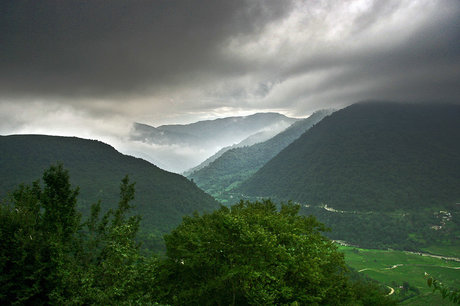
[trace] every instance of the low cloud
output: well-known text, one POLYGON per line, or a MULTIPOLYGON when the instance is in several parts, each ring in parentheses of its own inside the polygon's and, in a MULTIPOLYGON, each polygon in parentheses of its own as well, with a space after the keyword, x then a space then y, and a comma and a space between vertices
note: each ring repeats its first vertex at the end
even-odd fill
POLYGON ((177 145, 162 145, 129 140, 129 142, 123 142, 114 146, 118 149, 126 154, 136 156, 144 159, 163 169, 177 173, 181 173, 199 164, 208 157, 214 154, 218 151, 218 148, 200 148, 191 146, 177 145))

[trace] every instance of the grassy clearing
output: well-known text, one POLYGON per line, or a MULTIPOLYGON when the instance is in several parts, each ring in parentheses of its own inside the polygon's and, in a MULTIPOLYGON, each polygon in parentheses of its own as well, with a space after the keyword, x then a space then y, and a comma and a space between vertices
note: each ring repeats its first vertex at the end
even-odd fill
POLYGON ((406 298, 401 304, 414 305, 453 305, 452 303, 442 300, 439 293, 432 294, 431 290, 427 285, 424 276, 425 272, 442 281, 449 286, 460 288, 460 262, 443 260, 441 259, 412 254, 400 251, 388 250, 379 250, 363 249, 352 247, 339 246, 339 250, 344 253, 347 264, 358 271, 364 273, 382 283, 395 289, 395 298, 402 299, 406 298), (404 283, 409 284, 411 289, 408 291, 402 288, 404 283))

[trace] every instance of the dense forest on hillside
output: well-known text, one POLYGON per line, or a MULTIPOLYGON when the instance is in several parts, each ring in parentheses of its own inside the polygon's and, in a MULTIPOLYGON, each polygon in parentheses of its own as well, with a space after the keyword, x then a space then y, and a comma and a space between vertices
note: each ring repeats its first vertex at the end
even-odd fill
POLYGON ((121 182, 119 199, 113 209, 101 214, 100 203, 92 204, 90 216, 82 218, 77 208, 78 188, 71 186, 68 173, 61 165, 51 167, 44 172, 42 182, 19 186, 8 199, 0 204, 0 303, 5 304, 22 304, 131 305, 135 304, 206 305, 254 305, 291 304, 297 305, 316 304, 393 305, 394 303, 382 287, 348 272, 343 257, 331 241, 323 236, 324 226, 313 217, 298 216, 299 207, 291 204, 283 205, 279 211, 271 201, 255 202, 242 202, 230 208, 223 207, 211 213, 186 217, 180 225, 165 237, 167 250, 165 258, 142 255, 135 239, 141 220, 141 216, 129 216, 135 194, 135 186, 126 176, 121 182))
MULTIPOLYGON (((441 209, 434 207, 413 210, 401 209, 390 211, 359 211, 355 210, 347 211, 335 209, 326 205, 306 205, 295 202, 301 206, 299 214, 307 216, 312 215, 331 229, 324 234, 331 239, 344 241, 348 244, 365 248, 380 249, 390 249, 414 251, 422 251, 434 246, 440 250, 451 250, 456 255, 459 250, 460 236, 460 205, 447 206, 441 209)), ((264 198, 244 196, 244 200, 256 201, 264 198)), ((284 199, 272 197, 270 199, 277 203, 282 203, 284 199)), ((439 251, 434 254, 443 255, 439 251)))
POLYGON ((348 210, 389 211, 397 209, 421 209, 425 207, 445 207, 460 203, 460 136, 460 106, 454 105, 382 103, 357 103, 334 113, 317 124, 265 165, 240 188, 241 193, 249 195, 290 199, 312 205, 326 204, 336 209, 348 210))
POLYGON ((320 207, 303 207, 302 214, 315 216, 322 222, 328 225, 332 231, 325 234, 332 239, 346 241, 347 243, 365 248, 384 249, 394 249, 414 251, 420 251, 426 248, 435 245, 440 246, 458 246, 460 241, 460 208, 453 207, 449 211, 444 213, 427 209, 419 211, 369 212, 365 213, 351 212, 332 212, 320 207))
POLYGON ((270 139, 266 141, 249 146, 231 149, 224 153, 218 158, 205 167, 188 175, 199 187, 222 201, 225 196, 225 193, 230 191, 236 187, 251 176, 267 162, 296 139, 303 133, 332 112, 331 110, 322 110, 314 113, 308 118, 293 123, 289 128, 270 139))
POLYGON ((183 172, 182 174, 187 177, 191 174, 207 166, 223 155, 226 152, 233 149, 250 146, 259 143, 266 141, 280 133, 286 129, 286 126, 282 125, 277 125, 276 127, 261 131, 248 137, 241 142, 224 147, 198 165, 188 170, 183 172))
POLYGON ((261 197, 270 197, 277 201, 295 200, 303 205, 303 213, 316 215, 319 220, 332 228, 332 232, 327 235, 334 239, 344 240, 356 245, 375 248, 389 248, 419 250, 433 245, 454 246, 460 242, 460 152, 460 106, 437 104, 409 104, 374 102, 355 104, 332 114, 317 124, 270 161, 231 194, 236 198, 257 199, 261 197))
POLYGON ((134 201, 136 208, 134 212, 143 216, 143 222, 141 228, 143 233, 149 232, 150 237, 156 232, 157 243, 161 244, 161 234, 169 231, 181 221, 182 216, 198 211, 212 210, 218 208, 218 203, 195 185, 182 176, 164 171, 149 163, 144 160, 121 154, 112 147, 101 142, 81 139, 72 137, 59 137, 32 135, 0 136, 0 196, 4 197, 20 183, 30 183, 40 176, 41 172, 53 163, 60 162, 69 170, 72 184, 80 186, 81 191, 78 203, 79 208, 84 215, 89 215, 90 205, 100 200, 103 212, 112 207, 117 202, 119 181, 127 174, 136 182, 137 197, 134 201))

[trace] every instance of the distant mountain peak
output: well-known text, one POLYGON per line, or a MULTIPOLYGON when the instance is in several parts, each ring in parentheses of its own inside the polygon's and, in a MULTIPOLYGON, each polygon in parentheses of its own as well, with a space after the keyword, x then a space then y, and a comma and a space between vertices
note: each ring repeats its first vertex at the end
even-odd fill
MULTIPOLYGON (((181 172, 197 165, 221 149, 241 142, 253 135, 272 130, 280 131, 298 120, 297 118, 290 118, 284 115, 272 112, 266 113, 257 113, 247 116, 238 116, 199 121, 188 124, 177 124, 163 125, 155 127, 142 123, 134 123, 130 136, 131 141, 143 144, 143 149, 150 151, 145 153, 144 156, 149 156, 165 165, 170 165, 172 171, 181 172), (180 169, 180 165, 189 165, 187 166, 180 169)), ((134 154, 136 152, 128 152, 134 154)))

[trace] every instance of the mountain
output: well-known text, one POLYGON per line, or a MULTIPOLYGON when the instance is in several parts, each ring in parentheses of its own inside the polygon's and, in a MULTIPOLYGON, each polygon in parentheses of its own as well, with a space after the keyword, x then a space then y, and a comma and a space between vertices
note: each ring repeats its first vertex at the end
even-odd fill
POLYGON ((136 154, 136 151, 141 151, 150 161, 163 164, 165 169, 179 173, 187 170, 201 163, 224 147, 230 146, 239 143, 252 135, 263 132, 268 132, 272 131, 279 132, 291 125, 297 119, 287 117, 277 113, 259 113, 248 116, 240 117, 230 117, 196 122, 191 124, 181 125, 164 125, 157 127, 150 126, 145 124, 135 123, 130 134, 130 142, 134 151, 125 151, 130 154, 136 154))
POLYGON ((134 202, 135 206, 135 212, 142 216, 141 228, 150 232, 156 231, 163 232, 168 231, 180 223, 183 215, 187 215, 197 211, 210 211, 218 208, 218 203, 212 198, 184 177, 179 175, 164 171, 144 160, 121 154, 112 147, 99 141, 89 140, 72 137, 60 137, 36 135, 13 135, 11 136, 0 136, 0 199, 5 198, 8 192, 14 190, 20 182, 28 184, 40 178, 44 170, 54 163, 61 162, 69 172, 71 183, 80 187, 79 208, 84 214, 88 213, 90 205, 100 199, 103 211, 117 206, 121 179, 128 174, 131 182, 135 182, 136 193, 134 202))
POLYGON ((343 240, 363 247, 408 249, 417 250, 443 247, 460 251, 460 172, 460 106, 441 104, 410 104, 377 102, 355 104, 334 113, 314 126, 267 163, 237 189, 240 195, 251 197, 269 197, 279 200, 291 200, 301 203, 305 214, 314 214, 323 222, 332 228, 330 238, 343 240))
POLYGON ((326 116, 332 113, 332 110, 323 110, 314 113, 308 118, 295 122, 287 129, 266 141, 249 146, 243 146, 226 151, 206 166, 188 175, 200 188, 217 197, 221 197, 223 192, 229 191, 243 181, 248 178, 284 148, 300 136, 307 130, 320 121, 326 116))
POLYGON ((265 196, 275 196, 304 203, 319 204, 324 203, 334 208, 347 209, 393 210, 403 207, 411 208, 456 203, 460 201, 460 105, 428 105, 368 102, 356 104, 336 112, 319 123, 289 146, 263 167, 241 187, 241 191, 252 195, 265 196))
POLYGON ((180 145, 202 145, 223 146, 240 142, 251 135, 259 132, 263 130, 275 128, 278 124, 286 127, 297 120, 277 113, 257 113, 249 116, 239 117, 230 117, 196 122, 191 124, 181 125, 163 125, 155 128, 144 124, 136 123, 131 137, 136 140, 140 140, 157 144, 180 145))
POLYGON ((278 125, 279 129, 276 128, 259 132, 248 137, 242 141, 236 144, 229 146, 227 146, 221 149, 216 153, 197 166, 188 170, 183 173, 183 175, 188 176, 197 171, 205 167, 217 159, 221 156, 226 152, 232 149, 248 146, 252 146, 252 145, 266 141, 281 132, 286 128, 282 125, 278 125))

